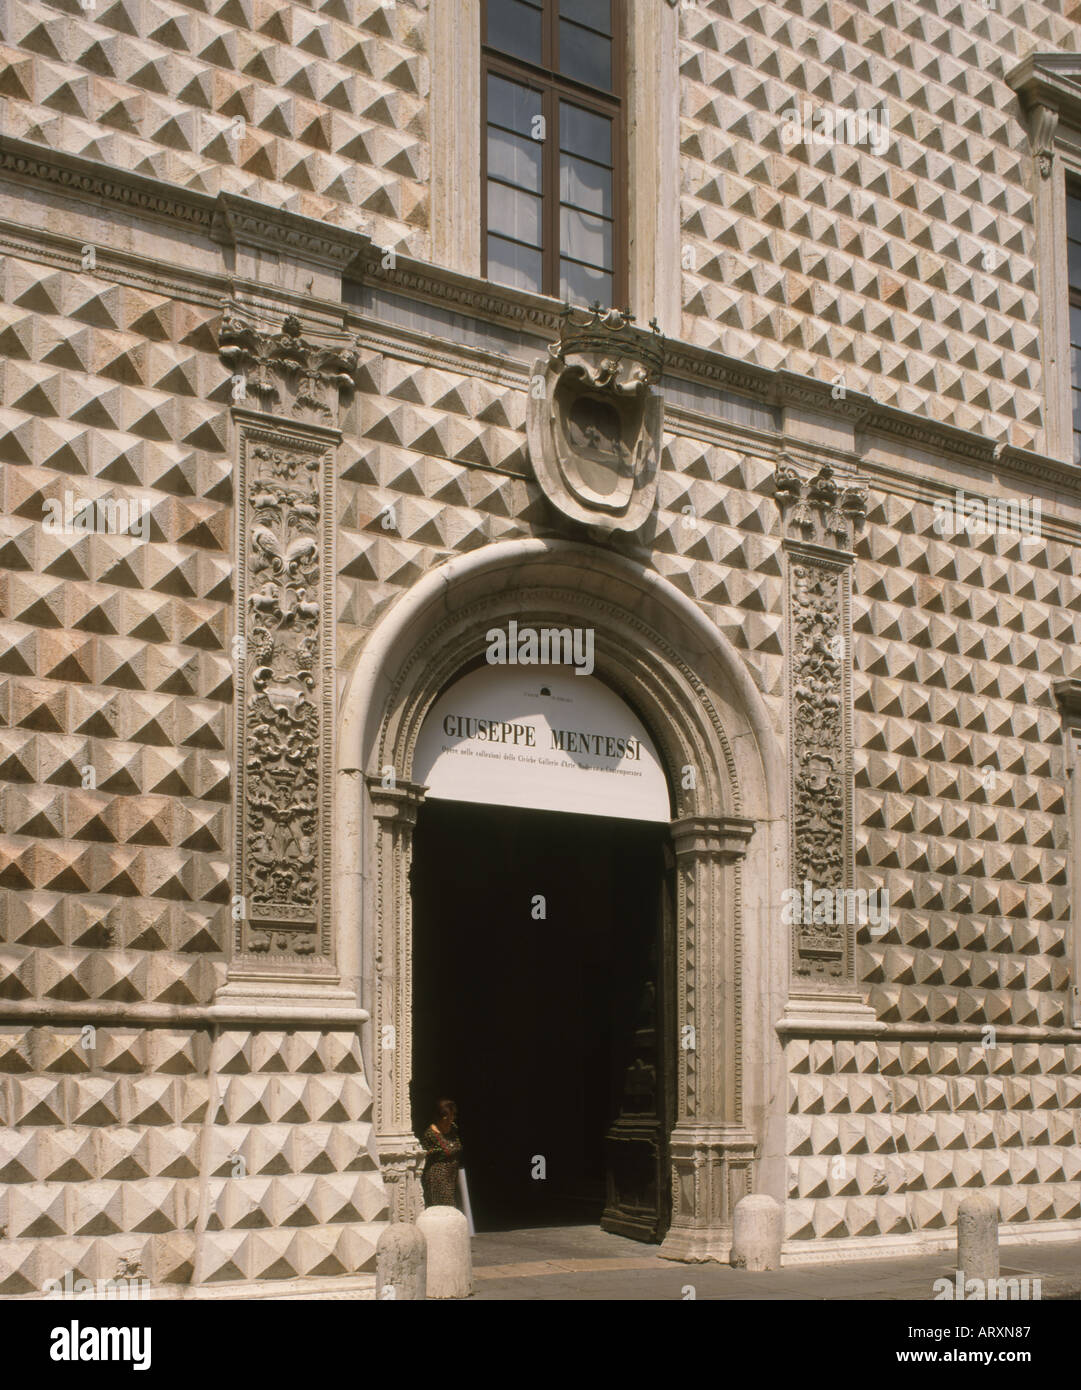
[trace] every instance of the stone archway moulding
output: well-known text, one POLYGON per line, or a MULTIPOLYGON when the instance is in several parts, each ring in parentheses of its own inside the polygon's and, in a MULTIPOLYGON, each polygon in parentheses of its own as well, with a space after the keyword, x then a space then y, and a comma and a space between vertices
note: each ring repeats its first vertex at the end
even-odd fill
POLYGON ((440 691, 486 649, 485 632, 514 618, 521 624, 591 627, 595 634, 595 674, 631 705, 651 731, 673 787, 672 845, 677 866, 676 981, 678 1056, 677 1121, 670 1142, 673 1221, 661 1253, 679 1259, 727 1259, 732 1205, 751 1188, 752 1161, 759 1160, 756 1188, 784 1199, 775 1097, 782 1058, 773 1022, 784 1010, 789 942, 775 909, 786 872, 785 783, 780 741, 764 702, 737 653, 696 607, 667 581, 624 557, 577 543, 528 539, 495 544, 432 570, 395 604, 369 637, 340 703, 335 810, 335 919, 342 976, 357 987, 371 1020, 364 1035, 380 1154, 393 1219, 414 1219, 419 1207, 418 1154, 410 1113, 412 927, 409 882, 413 827, 425 790, 412 779, 412 757, 423 719, 440 691))

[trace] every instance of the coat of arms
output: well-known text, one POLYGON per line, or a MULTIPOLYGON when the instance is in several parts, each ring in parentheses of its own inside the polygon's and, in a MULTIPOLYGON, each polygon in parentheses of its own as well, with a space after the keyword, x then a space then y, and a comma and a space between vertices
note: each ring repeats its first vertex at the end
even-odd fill
POLYGON ((535 474, 551 503, 569 519, 608 532, 632 532, 640 528, 653 508, 660 454, 663 401, 656 387, 663 367, 663 340, 655 327, 648 333, 634 328, 627 311, 574 310, 565 310, 559 342, 549 347, 549 360, 535 363, 527 420, 528 441, 535 474))

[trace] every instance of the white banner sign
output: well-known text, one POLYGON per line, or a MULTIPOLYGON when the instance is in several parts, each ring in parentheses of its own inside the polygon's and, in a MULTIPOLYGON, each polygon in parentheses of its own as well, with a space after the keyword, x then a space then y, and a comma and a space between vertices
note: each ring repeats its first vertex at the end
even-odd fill
POLYGON ((671 818, 668 787, 657 753, 648 733, 626 704, 600 681, 565 667, 535 667, 525 670, 493 665, 482 667, 459 680, 437 700, 418 737, 413 779, 429 787, 428 797, 639 820, 668 822, 671 818))

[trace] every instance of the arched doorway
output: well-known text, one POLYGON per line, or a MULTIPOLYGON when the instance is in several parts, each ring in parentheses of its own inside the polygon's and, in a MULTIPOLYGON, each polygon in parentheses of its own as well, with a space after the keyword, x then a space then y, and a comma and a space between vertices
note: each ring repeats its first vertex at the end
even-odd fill
POLYGON ((672 862, 673 1058, 669 1047, 675 1117, 666 1144, 672 1222, 660 1253, 679 1259, 727 1258, 732 1206, 754 1186, 784 1198, 784 1059, 774 1025, 783 1011, 787 987, 787 940, 774 905, 786 880, 784 785, 777 726, 739 657, 697 607, 659 576, 611 552, 571 542, 524 540, 500 543, 436 568, 401 598, 364 645, 342 704, 338 772, 335 910, 342 972, 358 980, 362 1005, 370 1014, 364 1042, 381 1165, 395 1219, 414 1219, 421 1205, 410 1083, 413 1076, 414 835, 428 789, 416 776, 416 750, 428 713, 453 681, 484 661, 490 630, 511 625, 591 630, 594 638, 594 675, 639 716, 652 735, 675 803, 666 846, 672 862))
POLYGON ((414 830, 411 880, 413 950, 411 1110, 414 1132, 421 1133, 439 1096, 452 1095, 459 1104, 477 1229, 594 1223, 636 1239, 661 1241, 670 1223, 667 1140, 675 1121, 674 883, 668 846, 673 800, 654 741, 632 710, 602 683, 569 667, 486 664, 455 680, 430 708, 418 740, 413 774, 428 787, 414 830))

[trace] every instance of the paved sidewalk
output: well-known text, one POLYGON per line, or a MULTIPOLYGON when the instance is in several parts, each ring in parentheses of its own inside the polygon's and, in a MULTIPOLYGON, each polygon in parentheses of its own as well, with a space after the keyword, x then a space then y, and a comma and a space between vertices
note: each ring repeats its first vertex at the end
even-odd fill
MULTIPOLYGON (((475 1298, 482 1301, 553 1300, 677 1301, 692 1296, 698 1299, 770 1300, 932 1300, 934 1280, 954 1277, 955 1261, 950 1250, 936 1255, 795 1267, 774 1272, 752 1274, 716 1264, 680 1264, 658 1258, 656 1248, 606 1233, 595 1227, 564 1227, 481 1234, 473 1239, 475 1298)), ((1041 1278, 1043 1299, 1081 1298, 1081 1241, 1064 1244, 1002 1247, 1002 1277, 1027 1275, 1041 1278)))

